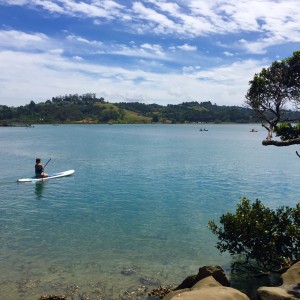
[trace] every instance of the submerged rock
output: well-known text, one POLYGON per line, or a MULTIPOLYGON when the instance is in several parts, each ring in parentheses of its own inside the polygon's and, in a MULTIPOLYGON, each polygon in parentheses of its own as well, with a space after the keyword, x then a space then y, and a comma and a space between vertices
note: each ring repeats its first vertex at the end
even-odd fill
POLYGON ((152 290, 148 295, 148 296, 161 299, 166 295, 174 290, 174 287, 170 286, 159 286, 159 287, 152 290))
POLYGON ((148 288, 144 286, 140 286, 142 287, 128 289, 121 297, 120 295, 120 300, 130 300, 145 299, 146 294, 147 296, 148 288))
POLYGON ((40 280, 29 279, 25 279, 27 280, 24 280, 18 283, 18 287, 20 292, 27 292, 28 290, 36 288, 40 284, 40 280))
POLYGON ((47 296, 42 296, 38 299, 41 300, 67 300, 67 297, 65 296, 49 295, 45 295, 47 296))
POLYGON ((122 275, 129 276, 134 275, 136 272, 136 270, 129 268, 127 269, 123 269, 121 272, 122 275))

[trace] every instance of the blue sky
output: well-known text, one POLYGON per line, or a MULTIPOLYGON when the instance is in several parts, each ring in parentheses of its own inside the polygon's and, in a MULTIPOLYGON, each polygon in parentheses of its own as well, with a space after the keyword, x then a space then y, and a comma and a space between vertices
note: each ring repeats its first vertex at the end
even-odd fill
POLYGON ((165 105, 193 101, 210 101, 219 105, 243 105, 244 98, 249 86, 249 80, 264 67, 269 66, 274 60, 287 58, 295 51, 300 50, 300 15, 299 0, 158 0, 131 1, 111 0, 0 0, 0 105, 17 106, 28 104, 32 100, 38 103, 59 95, 93 93, 109 102, 132 101, 165 105))

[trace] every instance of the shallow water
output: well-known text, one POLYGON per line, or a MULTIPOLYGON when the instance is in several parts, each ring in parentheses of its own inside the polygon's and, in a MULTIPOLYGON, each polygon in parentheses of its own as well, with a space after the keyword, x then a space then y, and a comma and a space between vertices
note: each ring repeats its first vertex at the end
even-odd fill
POLYGON ((259 125, 205 125, 207 132, 199 131, 203 125, 40 125, 33 128, 0 128, 0 192, 0 291, 1 299, 36 299, 45 294, 67 294, 72 299, 147 299, 147 292, 159 285, 178 284, 188 275, 197 273, 198 268, 204 265, 217 264, 229 272, 230 256, 219 253, 214 247, 216 240, 207 227, 208 220, 218 220, 221 214, 233 209, 242 195, 254 201, 257 197, 272 208, 282 205, 294 206, 299 200, 299 159, 295 154, 296 146, 281 148, 261 146, 261 141, 267 134, 259 125), (72 169, 76 171, 73 176, 36 183, 17 183, 15 179, 32 176, 35 157, 42 157, 44 163, 51 158, 47 171, 54 172, 72 169), (248 132, 253 127, 259 129, 257 133, 248 132))

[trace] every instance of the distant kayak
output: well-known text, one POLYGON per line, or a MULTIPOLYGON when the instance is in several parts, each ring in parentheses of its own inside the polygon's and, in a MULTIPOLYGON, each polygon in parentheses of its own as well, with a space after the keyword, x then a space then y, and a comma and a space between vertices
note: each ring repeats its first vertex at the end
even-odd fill
POLYGON ((35 182, 47 180, 57 178, 68 176, 74 173, 76 171, 74 170, 67 170, 69 171, 65 171, 56 173, 49 174, 48 177, 40 178, 33 177, 29 178, 25 178, 19 179, 16 181, 21 182, 35 182))

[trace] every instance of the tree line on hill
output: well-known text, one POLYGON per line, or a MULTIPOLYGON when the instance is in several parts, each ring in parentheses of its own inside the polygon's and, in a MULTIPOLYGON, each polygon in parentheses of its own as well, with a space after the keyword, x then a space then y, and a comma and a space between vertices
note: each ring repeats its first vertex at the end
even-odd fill
MULTIPOLYGON (((74 94, 52 97, 52 99, 44 102, 36 103, 33 101, 26 105, 17 107, 9 107, 4 105, 0 105, 0 125, 20 123, 22 124, 77 123, 186 123, 209 122, 222 123, 226 122, 231 123, 253 123, 260 122, 259 118, 254 114, 252 109, 244 107, 232 106, 220 106, 213 104, 209 101, 200 103, 195 101, 178 104, 171 104, 164 106, 156 104, 146 104, 138 102, 131 102, 109 103, 102 98, 97 98, 95 93, 89 93, 81 95, 74 94)), ((287 116, 290 120, 299 119, 300 113, 293 111, 287 111, 287 116)))

